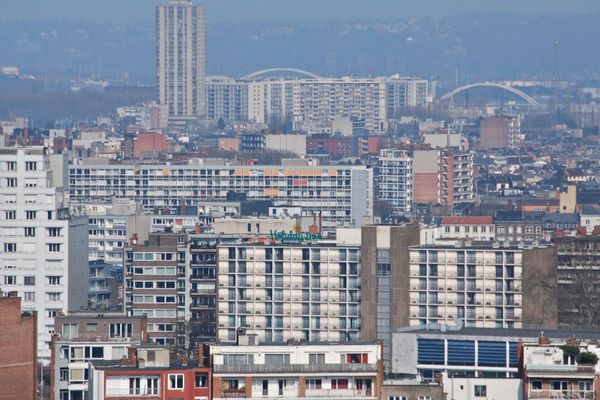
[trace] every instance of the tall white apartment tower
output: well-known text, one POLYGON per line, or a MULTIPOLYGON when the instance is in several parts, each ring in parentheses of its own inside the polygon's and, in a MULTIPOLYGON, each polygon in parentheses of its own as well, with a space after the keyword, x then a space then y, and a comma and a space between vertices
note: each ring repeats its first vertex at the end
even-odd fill
POLYGON ((191 0, 171 0, 165 5, 156 6, 156 64, 158 97, 160 104, 168 106, 168 113, 170 118, 187 118, 205 115, 205 9, 203 5, 194 5, 191 0))
POLYGON ((0 255, 0 290, 4 292, 16 291, 21 298, 24 311, 37 311, 38 357, 42 362, 50 362, 50 337, 54 330, 54 318, 57 314, 79 309, 87 305, 87 297, 89 273, 87 262, 88 232, 87 218, 72 218, 69 213, 66 188, 59 182, 54 183, 50 160, 42 147, 0 148, 0 255))

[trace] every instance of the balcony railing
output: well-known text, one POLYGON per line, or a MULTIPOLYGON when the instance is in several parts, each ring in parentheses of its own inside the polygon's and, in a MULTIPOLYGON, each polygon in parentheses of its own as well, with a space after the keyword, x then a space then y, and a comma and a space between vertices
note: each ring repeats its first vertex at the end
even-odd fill
POLYGON ((357 372, 377 372, 377 364, 287 364, 282 365, 262 364, 254 364, 252 365, 214 365, 212 370, 216 373, 303 373, 334 373, 357 372))
POLYGON ((350 399, 367 397, 368 398, 375 397, 372 391, 364 389, 360 390, 356 389, 306 389, 305 397, 339 398, 346 398, 350 399))
POLYGON ((528 399, 535 400, 571 399, 592 400, 597 400, 594 391, 590 390, 586 391, 580 390, 534 390, 530 389, 528 392, 528 399))
POLYGON ((108 389, 106 389, 106 398, 116 397, 121 398, 135 397, 139 397, 145 399, 159 399, 160 397, 158 388, 122 388, 108 389))

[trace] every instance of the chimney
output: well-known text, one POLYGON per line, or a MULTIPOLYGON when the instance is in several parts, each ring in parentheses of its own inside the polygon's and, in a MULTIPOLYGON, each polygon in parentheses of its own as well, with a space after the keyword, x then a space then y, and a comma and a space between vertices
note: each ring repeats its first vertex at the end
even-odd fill
POLYGON ((550 345, 551 343, 550 339, 549 339, 545 337, 544 336, 543 330, 540 334, 540 336, 538 339, 538 344, 541 345, 550 345))

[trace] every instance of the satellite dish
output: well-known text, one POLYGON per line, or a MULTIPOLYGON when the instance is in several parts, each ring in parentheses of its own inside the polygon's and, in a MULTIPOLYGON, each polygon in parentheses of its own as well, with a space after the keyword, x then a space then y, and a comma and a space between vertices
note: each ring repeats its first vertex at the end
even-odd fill
POLYGON ((417 374, 416 379, 418 383, 419 381, 419 383, 423 381, 423 379, 421 375, 419 374, 417 374))

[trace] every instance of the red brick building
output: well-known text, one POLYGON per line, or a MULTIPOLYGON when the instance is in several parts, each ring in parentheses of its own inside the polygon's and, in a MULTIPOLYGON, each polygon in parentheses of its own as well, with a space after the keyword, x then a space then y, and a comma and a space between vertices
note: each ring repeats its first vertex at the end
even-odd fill
POLYGON ((134 143, 134 158, 141 158, 146 153, 160 153, 168 151, 168 141, 166 136, 164 133, 152 132, 147 133, 142 133, 138 134, 136 139, 134 143))
POLYGON ((16 292, 10 292, 7 297, 0 297, 0 346, 3 350, 0 354, 0 400, 31 399, 36 399, 37 379, 37 316, 35 312, 29 313, 21 313, 21 299, 16 296, 16 292))

